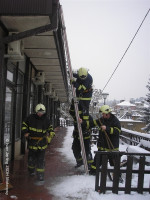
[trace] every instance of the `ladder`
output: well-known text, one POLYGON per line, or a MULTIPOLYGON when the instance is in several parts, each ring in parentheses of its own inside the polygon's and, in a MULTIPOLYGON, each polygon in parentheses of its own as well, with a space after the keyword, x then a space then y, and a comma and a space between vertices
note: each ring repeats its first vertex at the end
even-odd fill
MULTIPOLYGON (((81 148, 82 153, 82 157, 85 171, 86 174, 89 174, 87 161, 85 149, 83 136, 82 131, 81 125, 79 121, 79 115, 78 106, 78 102, 76 96, 75 89, 72 84, 72 90, 73 94, 74 104, 75 111, 77 122, 79 135, 81 148)), ((60 6, 60 11, 62 22, 63 27, 64 25, 63 32, 64 42, 64 46, 66 54, 68 67, 70 79, 73 79, 73 74, 72 70, 71 61, 70 57, 68 44, 67 40, 67 36, 65 26, 63 14, 62 6, 60 6)))

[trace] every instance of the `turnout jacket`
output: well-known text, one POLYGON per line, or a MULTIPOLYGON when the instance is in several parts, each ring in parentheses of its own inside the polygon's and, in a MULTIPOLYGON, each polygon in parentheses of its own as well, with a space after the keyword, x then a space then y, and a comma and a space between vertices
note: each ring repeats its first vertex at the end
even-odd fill
POLYGON ((80 79, 78 75, 78 74, 73 73, 73 77, 77 78, 75 82, 74 80, 72 83, 73 85, 76 89, 76 96, 81 100, 91 100, 92 94, 92 89, 93 79, 91 75, 89 73, 85 79, 80 79))
POLYGON ((44 115, 40 117, 36 114, 31 114, 24 122, 23 120, 22 127, 22 134, 25 135, 27 133, 29 133, 28 142, 28 147, 29 149, 38 150, 38 149, 43 150, 47 148, 47 134, 55 134, 51 125, 50 126, 50 121, 44 113, 44 115))
POLYGON ((112 114, 110 114, 110 118, 108 119, 101 118, 99 119, 94 120, 90 120, 88 124, 86 123, 88 122, 83 122, 87 124, 86 126, 94 127, 97 126, 99 127, 99 133, 98 142, 97 144, 98 150, 102 151, 119 150, 119 135, 121 131, 121 126, 119 121, 116 116, 115 116, 112 114), (101 124, 106 126, 106 132, 113 146, 113 148, 112 148, 111 144, 109 148, 109 146, 104 132, 101 128, 101 124), (111 146, 111 150, 110 148, 111 146), (100 122, 101 120, 101 123, 100 122))

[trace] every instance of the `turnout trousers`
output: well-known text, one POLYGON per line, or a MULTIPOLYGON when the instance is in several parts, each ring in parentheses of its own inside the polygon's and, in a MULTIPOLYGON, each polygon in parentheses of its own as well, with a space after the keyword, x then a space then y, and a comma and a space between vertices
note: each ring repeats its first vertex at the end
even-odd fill
MULTIPOLYGON (((77 163, 82 161, 81 149, 80 140, 78 138, 74 138, 72 145, 72 147, 73 153, 77 163)), ((84 139, 85 152, 86 152, 87 161, 89 165, 93 162, 92 157, 90 142, 90 139, 84 139)))
POLYGON ((29 149, 28 156, 28 167, 29 173, 34 173, 36 169, 37 175, 40 174, 44 175, 45 167, 45 150, 35 150, 29 149))

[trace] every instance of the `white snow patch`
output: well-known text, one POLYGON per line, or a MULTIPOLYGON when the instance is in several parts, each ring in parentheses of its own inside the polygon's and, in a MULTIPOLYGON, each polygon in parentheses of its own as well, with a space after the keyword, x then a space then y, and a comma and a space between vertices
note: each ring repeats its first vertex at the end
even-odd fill
MULTIPOLYGON (((123 193, 125 192, 119 192, 119 194, 114 194, 113 195, 111 191, 106 192, 106 194, 99 194, 99 193, 95 191, 95 178, 94 176, 90 176, 85 174, 86 175, 76 175, 72 176, 60 177, 56 178, 54 183, 53 184, 50 188, 48 188, 51 194, 52 194, 57 198, 55 199, 66 200, 96 200, 130 200, 128 199, 137 200, 149 200, 150 198, 149 194, 145 193, 142 195, 135 192, 133 192, 129 195, 123 193)), ((66 158, 68 161, 75 164, 75 160, 71 149, 73 138, 71 137, 73 129, 73 127, 68 127, 68 131, 63 144, 63 148, 58 149, 66 158)), ((144 185, 147 185, 150 181, 150 175, 146 175, 144 178, 144 185)), ((132 180, 132 186, 136 186, 137 184, 137 176, 135 175, 132 180)), ((127 147, 126 145, 120 145, 120 151, 125 151, 127 147)), ((94 151, 98 151, 95 145, 93 145, 92 148, 92 154, 94 154, 94 151)), ((138 169, 138 165, 134 167, 138 169)), ((145 168, 149 169, 149 166, 145 168)))

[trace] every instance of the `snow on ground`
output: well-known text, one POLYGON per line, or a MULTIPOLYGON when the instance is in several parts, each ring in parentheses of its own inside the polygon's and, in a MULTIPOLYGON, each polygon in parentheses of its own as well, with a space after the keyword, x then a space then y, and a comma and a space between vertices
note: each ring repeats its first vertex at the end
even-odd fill
MULTIPOLYGON (((105 194, 99 194, 99 193, 95 191, 95 177, 84 174, 85 175, 77 175, 69 176, 58 178, 50 189, 50 193, 54 195, 56 197, 61 200, 70 199, 77 200, 121 200, 128 200, 132 197, 132 200, 148 200, 150 199, 150 195, 147 193, 143 194, 143 195, 133 192, 129 195, 119 192, 119 194, 114 194, 113 195, 111 191, 109 191, 105 194)), ((73 127, 68 127, 67 130, 67 134, 65 138, 63 143, 63 147, 57 150, 60 152, 65 156, 68 161, 74 165, 75 165, 75 160, 71 149, 73 138, 71 137, 72 135, 73 127)), ((138 184, 137 183, 137 177, 133 175, 132 185, 138 184)), ((127 146, 125 145, 120 145, 120 151, 125 151, 127 146)), ((144 181, 145 181, 146 185, 150 180, 150 175, 147 175, 144 181)), ((97 150, 96 145, 92 146, 92 153, 97 150)), ((84 167, 80 167, 80 171, 84 171, 84 167)))

